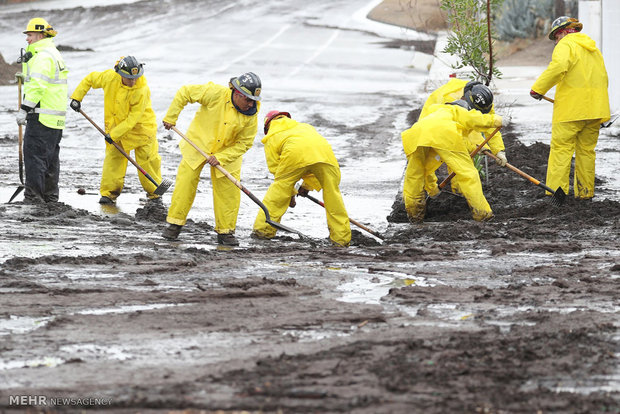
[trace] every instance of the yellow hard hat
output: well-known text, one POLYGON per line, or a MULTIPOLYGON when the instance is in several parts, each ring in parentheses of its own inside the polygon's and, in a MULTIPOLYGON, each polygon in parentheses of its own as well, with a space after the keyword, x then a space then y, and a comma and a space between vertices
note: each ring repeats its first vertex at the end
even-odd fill
POLYGON ((578 19, 565 16, 561 16, 554 20, 551 26, 552 26, 548 36, 550 40, 555 40, 555 35, 559 30, 567 28, 571 28, 575 29, 575 31, 579 32, 583 29, 583 24, 578 21, 578 19))
POLYGON ((42 18, 38 17, 32 19, 29 21, 26 29, 23 33, 25 34, 29 32, 39 32, 43 33, 48 37, 54 37, 57 33, 47 21, 42 18))

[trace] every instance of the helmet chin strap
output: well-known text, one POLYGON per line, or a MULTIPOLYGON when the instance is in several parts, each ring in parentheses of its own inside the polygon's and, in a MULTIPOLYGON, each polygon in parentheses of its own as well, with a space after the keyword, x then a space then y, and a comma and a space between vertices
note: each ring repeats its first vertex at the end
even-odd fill
POLYGON ((241 109, 235 102, 234 97, 235 89, 233 88, 231 92, 231 101, 233 105, 237 111, 244 115, 250 116, 256 114, 257 112, 257 107, 256 102, 253 102, 253 106, 247 110, 245 111, 241 110, 241 109))

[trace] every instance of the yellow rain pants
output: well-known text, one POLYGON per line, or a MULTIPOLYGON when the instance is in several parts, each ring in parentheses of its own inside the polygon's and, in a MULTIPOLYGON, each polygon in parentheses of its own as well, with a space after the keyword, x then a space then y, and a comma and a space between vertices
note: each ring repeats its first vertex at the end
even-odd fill
MULTIPOLYGON (((124 184, 124 179, 126 174, 128 159, 119 152, 113 145, 106 142, 105 156, 103 164, 103 169, 100 186, 100 194, 114 200, 121 194, 124 184)), ((144 139, 147 144, 132 148, 126 148, 123 144, 122 139, 119 145, 128 153, 134 149, 135 160, 157 183, 161 183, 161 158, 158 152, 158 141, 154 136, 152 140, 144 139)), ((159 198, 154 192, 157 187, 140 172, 137 171, 140 183, 150 199, 159 198)))
POLYGON ((411 222, 422 222, 424 217, 426 205, 426 195, 424 189, 424 179, 430 171, 424 166, 428 164, 429 158, 433 159, 438 155, 459 178, 460 188, 469 205, 473 219, 477 221, 484 221, 493 218, 492 211, 483 193, 479 175, 470 156, 466 153, 426 147, 418 147, 413 153, 408 156, 408 164, 405 176, 403 195, 406 211, 411 222))
MULTIPOLYGON (((215 220, 215 230, 218 234, 231 233, 235 231, 240 203, 240 192, 239 188, 215 168, 210 166, 211 180, 213 191, 213 200, 215 220)), ((178 168, 175 187, 173 193, 170 207, 168 211, 167 222, 179 225, 185 225, 187 216, 194 202, 201 172, 207 161, 203 161, 195 170, 183 159, 178 168)), ((229 173, 238 180, 240 179, 241 166, 239 162, 238 168, 233 170, 229 169, 229 173)))
POLYGON ((594 196, 596 145, 598 140, 600 125, 600 120, 596 120, 590 120, 556 123, 552 124, 552 135, 546 180, 546 185, 555 190, 559 187, 567 194, 569 193, 571 160, 575 153, 574 188, 574 194, 577 199, 589 199, 594 196))

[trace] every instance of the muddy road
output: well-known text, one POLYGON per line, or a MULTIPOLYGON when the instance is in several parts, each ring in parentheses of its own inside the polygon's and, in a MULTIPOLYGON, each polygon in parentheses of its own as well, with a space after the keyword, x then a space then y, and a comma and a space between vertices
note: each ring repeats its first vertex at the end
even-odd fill
MULTIPOLYGON (((445 193, 429 203, 425 224, 407 224, 398 194, 404 163, 399 133, 411 124, 426 95, 422 87, 426 74, 406 68, 412 51, 393 46, 402 40, 379 35, 353 18, 367 2, 335 1, 293 2, 277 18, 270 12, 276 3, 267 0, 255 12, 260 53, 246 55, 243 63, 259 66, 270 96, 261 110, 290 109, 301 120, 312 123, 331 141, 343 169, 342 191, 350 216, 384 234, 384 242, 354 227, 353 244, 348 250, 329 246, 323 210, 304 199, 282 222, 311 236, 310 241, 282 233, 270 242, 248 237, 258 207, 243 195, 237 234, 242 244, 236 249, 216 246, 208 179, 204 178, 188 224, 176 243, 162 239, 166 209, 145 205, 134 169, 128 168, 127 185, 115 209, 96 204, 103 145, 97 131, 73 113, 61 145, 61 202, 38 207, 16 203, 0 204, 0 412, 80 412, 90 410, 113 413, 197 412, 326 413, 620 413, 620 241, 620 191, 610 176, 619 153, 617 137, 606 135, 597 167, 597 195, 592 202, 576 202, 570 194, 562 208, 554 207, 541 189, 490 161, 484 191, 497 217, 489 224, 472 222, 464 199, 445 193), (287 55, 287 70, 305 76, 276 78, 287 55), (367 87, 362 91, 352 88, 346 79, 351 73, 367 87), (355 57, 362 46, 370 58, 355 57), (415 92, 401 87, 418 81, 415 92)), ((76 41, 87 24, 75 16, 84 15, 111 31, 118 17, 137 9, 146 28, 154 22, 170 32, 161 42, 168 48, 173 38, 203 22, 190 13, 196 2, 138 1, 134 6, 120 5, 45 11, 67 29, 65 43, 82 51, 66 53, 78 77, 118 53, 111 43, 128 41, 121 35, 89 45, 76 41)), ((529 120, 525 132, 518 119, 528 108, 513 106, 516 128, 503 131, 509 161, 537 179, 544 179, 549 148, 544 142, 530 143, 532 134, 546 134, 548 118, 529 120)), ((12 87, 1 86, 0 195, 8 200, 18 183, 12 87)), ((171 82, 162 51, 134 36, 146 60, 156 113, 160 120, 181 79, 171 82)), ((259 136, 244 161, 243 182, 261 198, 269 183, 259 136)), ((205 70, 219 81, 242 69, 238 60, 220 70, 223 60, 199 56, 183 75, 190 80, 205 70)), ((159 130, 164 177, 173 179, 179 159, 178 138, 159 130)), ((238 0, 207 19, 227 36, 236 36, 238 0)), ((1 16, 0 34, 16 32, 14 20, 31 14, 17 11, 1 16)), ((177 58, 198 46, 191 39, 168 53, 177 58)), ((101 116, 102 101, 91 99, 88 112, 101 116)), ((214 42, 211 51, 216 56, 229 50, 214 42)), ((188 108, 185 125, 194 112, 188 108)))
MULTIPOLYGON (((332 248, 319 238, 310 243, 285 235, 274 241, 245 240, 239 249, 216 249, 211 222, 191 222, 177 243, 159 238, 164 212, 141 207, 134 216, 122 213, 99 215, 61 203, 42 207, 14 204, 0 206, 3 248, 15 250, 0 266, 0 314, 2 407, 7 413, 20 411, 8 402, 11 395, 37 395, 96 399, 97 409, 109 412, 154 412, 174 409, 273 412, 443 413, 447 412, 574 413, 618 412, 618 321, 620 261, 618 244, 620 204, 613 201, 574 202, 570 197, 562 208, 554 208, 535 186, 492 165, 487 192, 497 218, 489 224, 471 222, 464 201, 446 193, 429 205, 428 221, 422 225, 391 223, 384 244, 356 231, 351 249, 332 248), (18 254, 21 244, 49 253, 33 258, 18 254)), ((522 146, 513 141, 512 158, 536 161, 548 148, 522 146)), ((395 203, 392 220, 396 222, 400 207, 395 203)), ((77 409, 61 405, 57 410, 77 409)))

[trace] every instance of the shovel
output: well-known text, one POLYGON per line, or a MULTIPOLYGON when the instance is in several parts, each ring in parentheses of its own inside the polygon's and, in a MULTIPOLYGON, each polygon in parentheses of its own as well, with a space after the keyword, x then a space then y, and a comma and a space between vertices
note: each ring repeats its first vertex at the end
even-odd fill
MULTIPOLYGON (((601 124, 600 128, 607 128, 611 126, 620 116, 620 114, 616 113, 617 114, 612 114, 609 121, 602 123, 601 124)), ((548 97, 544 95, 541 95, 543 99, 551 103, 555 103, 554 99, 548 97)))
MULTIPOLYGON (((370 229, 364 225, 349 217, 349 221, 358 227, 366 231, 381 240, 385 240, 385 237, 380 234, 377 232, 370 229)), ((307 198, 317 204, 325 208, 325 206, 323 202, 312 196, 308 194, 307 195, 297 194, 301 196, 307 198)))
POLYGON ((554 99, 548 97, 544 95, 541 95, 542 99, 543 99, 551 103, 554 103, 555 102, 554 99))
MULTIPOLYGON (((19 176, 21 184, 15 191, 8 202, 11 203, 20 192, 24 190, 25 186, 24 184, 23 171, 23 134, 22 125, 18 125, 18 141, 19 163, 19 176)), ((22 109, 21 108, 22 96, 22 74, 16 74, 18 85, 18 110, 22 109)))
MULTIPOLYGON (((106 143, 107 142, 111 144, 124 156, 150 181, 157 186, 153 193, 160 196, 164 194, 172 184, 171 180, 164 179, 160 185, 134 160, 127 154, 121 146, 112 140, 106 137, 106 143)), ((105 131, 100 128, 95 122, 80 109, 79 112, 98 130, 102 133, 105 138, 106 134, 105 131)))
MULTIPOLYGON (((264 212, 266 219, 265 221, 273 227, 285 231, 299 235, 301 239, 308 238, 300 232, 272 220, 270 218, 269 212, 264 204, 246 188, 239 181, 220 165, 216 165, 215 168, 219 170, 223 174, 232 182, 244 193, 254 201, 264 212)), ((207 159, 209 156, 174 126, 171 126, 171 129, 187 142, 203 156, 207 159)))
MULTIPOLYGON (((553 194, 552 200, 552 204, 557 207, 561 207, 565 201, 566 195, 562 188, 560 187, 555 191, 546 185, 537 180, 526 173, 522 171, 510 164, 506 162, 506 167, 512 171, 515 172, 528 180, 534 184, 540 187, 553 194)), ((498 158, 489 151, 485 151, 485 154, 498 161, 498 158)))

